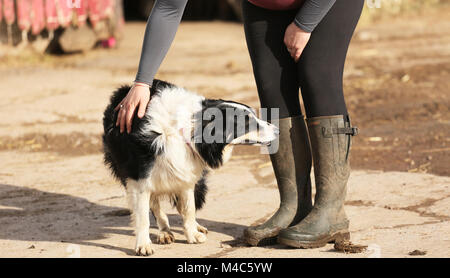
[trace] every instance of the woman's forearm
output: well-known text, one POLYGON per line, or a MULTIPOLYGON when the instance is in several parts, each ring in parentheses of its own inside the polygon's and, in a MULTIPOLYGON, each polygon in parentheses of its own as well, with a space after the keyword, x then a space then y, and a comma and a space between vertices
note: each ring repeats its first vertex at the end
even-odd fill
POLYGON ((167 53, 171 45, 174 38, 183 14, 186 4, 188 0, 157 0, 155 3, 148 20, 145 32, 141 55, 139 66, 135 82, 145 83, 151 86, 154 76, 167 53))
POLYGON ((319 23, 328 12, 337 0, 306 0, 296 16, 294 22, 298 27, 307 32, 312 32, 319 23))

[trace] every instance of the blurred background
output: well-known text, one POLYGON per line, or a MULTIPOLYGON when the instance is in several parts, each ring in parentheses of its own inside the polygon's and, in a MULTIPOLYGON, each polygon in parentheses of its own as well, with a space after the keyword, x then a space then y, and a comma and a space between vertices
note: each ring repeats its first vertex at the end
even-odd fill
MULTIPOLYGON (((33 234, 22 234, 21 224, 14 224, 22 214, 11 209, 1 209, 1 205, 23 208, 31 213, 30 220, 39 219, 45 222, 48 213, 73 209, 74 215, 61 218, 86 217, 83 209, 77 209, 78 200, 69 201, 73 195, 92 200, 85 206, 107 211, 108 207, 96 207, 99 202, 103 206, 120 205, 109 196, 121 191, 102 164, 102 115, 112 91, 120 85, 132 83, 136 73, 146 21, 154 1, 136 0, 95 0, 83 1, 51 0, 0 0, 0 216, 4 216, 1 233, 7 240, 16 239, 26 242, 32 241, 33 234), (23 200, 27 194, 37 196, 34 204, 23 200), (44 195, 49 191, 63 195, 44 195), (69 200, 66 206, 59 199, 69 200), (49 201, 56 203, 49 208, 49 201)), ((368 224, 369 218, 356 219, 353 223, 367 223, 367 227, 357 227, 368 239, 371 229, 386 219, 393 219, 392 213, 404 212, 392 233, 398 233, 402 226, 421 222, 415 218, 409 222, 406 214, 412 211, 432 222, 448 224, 449 219, 450 131, 450 6, 449 0, 367 0, 349 50, 344 79, 345 96, 353 123, 360 128, 360 135, 354 138, 351 164, 359 176, 359 197, 350 192, 350 213, 371 208, 378 213, 371 216, 375 223, 368 224), (385 192, 394 192, 392 203, 376 203, 386 197, 385 192), (392 171, 403 173, 400 179, 388 175, 392 171), (373 191, 379 186, 388 190, 376 195, 373 191), (406 184, 414 188, 413 192, 403 189, 406 184)), ((241 21, 240 0, 190 0, 174 42, 156 77, 190 89, 208 97, 228 99, 246 103, 256 108, 259 104, 241 21)), ((223 170, 221 178, 237 186, 236 192, 216 188, 221 200, 228 195, 231 203, 246 196, 255 197, 259 194, 243 194, 250 184, 256 186, 263 184, 262 193, 270 189, 267 201, 277 194, 269 160, 256 149, 237 148, 231 166, 223 170), (246 183, 246 175, 259 177, 246 183)), ((65 226, 47 227, 36 225, 42 232, 41 240, 59 241, 60 236, 49 236, 49 231, 63 231, 65 226)), ((255 205, 240 215, 257 218, 255 212, 267 210, 268 216, 273 208, 255 200, 255 205)), ((94 230, 86 225, 82 227, 89 234, 104 232, 104 224, 93 224, 94 230)), ((428 242, 437 237, 411 238, 411 243, 428 242)), ((249 220, 237 218, 228 222, 248 224, 249 220)), ((393 244, 392 254, 404 254, 393 244)), ((238 228, 232 235, 238 237, 242 229, 238 228)), ((85 235, 83 240, 99 239, 85 235)), ((128 224, 117 221, 118 227, 128 224)), ((15 245, 14 240, 3 244, 15 245)), ((21 248, 16 255, 24 255, 21 248)), ((441 243, 436 241, 436 251, 441 243)), ((132 235, 125 239, 132 242, 132 235)))
MULTIPOLYGON (((363 133, 355 143, 354 166, 373 169, 430 172, 443 175, 449 174, 449 75, 450 43, 449 0, 367 0, 363 13, 350 50, 345 75, 345 90, 347 101, 355 122, 362 127, 363 133)), ((119 79, 127 83, 132 82, 137 65, 145 22, 155 1, 144 0, 100 0, 96 1, 64 0, 0 0, 0 67, 3 71, 2 94, 14 87, 6 83, 5 76, 14 71, 21 76, 20 81, 26 83, 31 77, 20 71, 24 67, 63 67, 69 77, 71 71, 89 63, 89 70, 101 70, 101 65, 92 61, 107 56, 109 66, 106 70, 112 73, 127 71, 128 75, 121 75, 119 79)), ((191 84, 198 76, 198 83, 189 88, 208 94, 223 97, 237 96, 258 105, 250 64, 246 52, 241 23, 241 0, 190 0, 183 18, 183 24, 168 58, 162 66, 159 76, 169 79, 187 78, 191 84), (212 91, 203 88, 212 82, 202 82, 210 74, 231 78, 226 81, 239 88, 239 92, 229 92, 229 86, 222 87, 220 79, 212 91), (233 78, 245 73, 245 82, 233 78), (177 70, 180 66, 185 73, 182 78, 177 70), (172 67, 173 58, 181 56, 172 67)), ((0 148, 23 148, 15 139, 14 147, 0 142, 0 148)), ((107 81, 117 82, 117 74, 107 81)), ((78 112, 70 117, 82 117, 78 112)))

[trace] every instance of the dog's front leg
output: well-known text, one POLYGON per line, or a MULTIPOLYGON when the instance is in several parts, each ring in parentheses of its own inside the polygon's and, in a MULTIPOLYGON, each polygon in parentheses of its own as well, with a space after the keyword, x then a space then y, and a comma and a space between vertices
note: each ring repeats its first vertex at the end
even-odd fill
POLYGON ((195 206, 194 191, 191 189, 184 191, 179 195, 179 199, 177 203, 177 209, 183 219, 184 227, 184 232, 188 243, 202 243, 206 241, 206 234, 207 230, 196 222, 196 217, 195 215, 196 211, 195 206))
POLYGON ((127 197, 128 195, 130 209, 132 210, 132 218, 135 228, 136 241, 135 250, 136 254, 142 256, 148 256, 154 253, 149 235, 149 228, 150 224, 149 213, 150 192, 146 186, 137 182, 131 182, 127 184, 127 197))

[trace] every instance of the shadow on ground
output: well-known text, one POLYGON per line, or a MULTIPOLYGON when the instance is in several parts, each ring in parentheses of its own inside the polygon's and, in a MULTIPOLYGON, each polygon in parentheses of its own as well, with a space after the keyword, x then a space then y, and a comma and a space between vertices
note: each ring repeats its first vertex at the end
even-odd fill
MULTIPOLYGON (((97 247, 124 252, 129 255, 134 255, 134 250, 104 243, 92 242, 93 241, 108 238, 108 234, 117 234, 129 236, 133 236, 130 220, 129 212, 121 207, 100 205, 83 198, 69 195, 48 192, 7 184, 0 184, 0 239, 27 241, 33 242, 37 241, 64 242, 97 247)), ((245 226, 232 223, 220 222, 204 219, 198 219, 199 224, 206 226, 211 231, 226 234, 233 237, 238 241, 245 226)), ((171 225, 176 233, 182 233, 182 220, 179 215, 171 214, 169 218, 171 225)), ((152 219, 152 228, 156 228, 156 222, 152 219)), ((182 243, 186 241, 176 241, 182 243)))

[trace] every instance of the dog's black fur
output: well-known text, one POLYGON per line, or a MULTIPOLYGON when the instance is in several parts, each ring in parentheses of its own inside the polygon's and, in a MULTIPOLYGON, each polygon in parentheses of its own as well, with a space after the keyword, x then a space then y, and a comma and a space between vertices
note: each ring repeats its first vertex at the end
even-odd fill
POLYGON ((131 134, 121 133, 119 127, 115 125, 117 119, 118 113, 114 110, 128 93, 131 87, 127 86, 123 86, 115 91, 112 96, 109 104, 104 112, 103 122, 104 130, 103 139, 104 161, 106 165, 110 167, 114 176, 119 179, 124 186, 126 186, 126 179, 129 178, 136 180, 146 178, 148 168, 152 167, 154 161, 158 151, 151 146, 151 142, 161 134, 153 132, 143 135, 136 132, 145 125, 150 123, 148 117, 139 118, 135 116, 133 118, 131 134))

